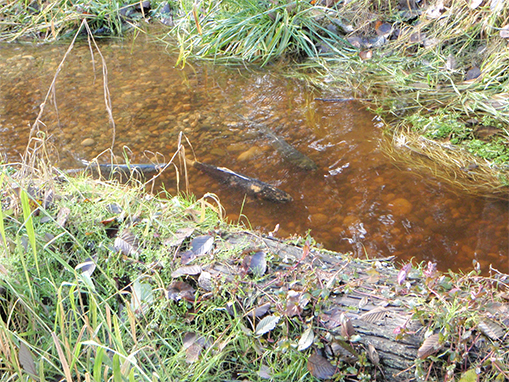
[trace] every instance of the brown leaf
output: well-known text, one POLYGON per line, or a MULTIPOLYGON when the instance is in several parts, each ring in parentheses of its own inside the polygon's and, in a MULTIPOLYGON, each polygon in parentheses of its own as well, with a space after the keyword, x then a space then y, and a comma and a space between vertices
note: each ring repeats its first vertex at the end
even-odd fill
POLYGON ((261 305, 257 307, 253 310, 253 315, 256 317, 260 317, 266 314, 269 310, 271 306, 271 303, 267 302, 267 303, 261 305))
POLYGON ((167 295, 168 299, 175 301, 179 301, 181 299, 192 302, 196 301, 195 300, 195 292, 194 288, 190 285, 182 281, 173 281, 168 288, 167 295))
POLYGON ((286 304, 286 308, 284 312, 288 317, 292 317, 296 315, 300 315, 305 307, 309 301, 309 299, 306 294, 292 290, 288 291, 288 298, 286 304))
POLYGON ((367 353, 370 360, 373 364, 373 365, 378 366, 379 364, 379 357, 378 353, 375 348, 372 344, 368 344, 368 351, 367 353))
POLYGON ((479 321, 478 327, 483 334, 484 334, 493 340, 497 340, 501 339, 504 335, 504 331, 502 327, 496 323, 490 320, 486 319, 480 322, 479 321))
POLYGON ((360 319, 366 322, 374 323, 378 323, 386 317, 387 313, 387 309, 379 306, 380 307, 376 307, 369 311, 359 316, 359 320, 360 319))
POLYGON ((195 229, 193 228, 179 228, 173 233, 173 237, 164 240, 163 243, 166 246, 171 247, 175 247, 180 245, 186 239, 190 236, 191 236, 195 229))
POLYGON ((114 242, 114 246, 117 251, 121 251, 124 255, 129 256, 129 255, 137 252, 138 248, 138 244, 135 236, 131 231, 126 229, 122 232, 121 236, 116 238, 114 242))
POLYGON ((336 308, 329 312, 323 313, 319 316, 327 329, 333 329, 341 325, 341 317, 342 311, 336 308))
POLYGON ((188 264, 193 261, 196 257, 196 255, 191 251, 185 251, 185 252, 181 254, 181 263, 184 265, 188 264))
POLYGON ((335 373, 336 369, 329 361, 322 356, 316 353, 309 357, 307 365, 307 368, 312 375, 316 378, 321 379, 328 379, 333 377, 335 373))
POLYGON ((66 223, 71 212, 70 208, 66 207, 62 207, 59 211, 57 215, 56 220, 57 225, 58 225, 63 228, 65 227, 66 223))
POLYGON ((203 346, 196 342, 189 346, 186 350, 186 362, 188 363, 192 363, 196 362, 199 358, 199 356, 203 348, 203 346))
POLYGON ((181 276, 188 275, 195 275, 199 274, 203 271, 202 270, 201 266, 197 265, 194 265, 190 266, 184 266, 179 268, 173 272, 172 271, 171 277, 173 278, 177 278, 181 276))
POLYGON ((341 324, 341 334, 344 338, 348 339, 353 335, 355 334, 355 330, 352 324, 350 319, 346 317, 347 316, 343 313, 342 313, 340 318, 341 324))
POLYGON ((423 359, 427 358, 429 355, 433 354, 438 351, 441 347, 439 343, 439 334, 434 334, 425 339, 425 340, 421 346, 418 350, 418 358, 423 359))

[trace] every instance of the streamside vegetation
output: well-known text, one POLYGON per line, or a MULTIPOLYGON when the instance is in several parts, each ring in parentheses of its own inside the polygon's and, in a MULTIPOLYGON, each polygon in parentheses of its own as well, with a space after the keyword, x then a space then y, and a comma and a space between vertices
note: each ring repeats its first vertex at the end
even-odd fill
POLYGON ((312 238, 293 238, 285 243, 273 237, 260 235, 224 221, 221 206, 211 193, 198 200, 191 197, 147 194, 146 184, 132 177, 126 184, 77 174, 70 176, 37 159, 35 168, 20 163, 0 166, 0 381, 221 381, 244 380, 305 381, 328 380, 344 381, 403 380, 440 381, 501 381, 509 379, 508 276, 491 269, 482 275, 479 268, 467 274, 441 274, 433 264, 406 264, 398 271, 390 259, 362 260, 317 249, 312 238))

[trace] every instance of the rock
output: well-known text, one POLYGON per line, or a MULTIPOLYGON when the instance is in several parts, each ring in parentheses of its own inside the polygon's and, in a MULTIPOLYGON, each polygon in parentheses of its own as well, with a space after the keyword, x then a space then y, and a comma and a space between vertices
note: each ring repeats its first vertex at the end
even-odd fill
POLYGON ((412 210, 412 205, 407 199, 403 198, 398 198, 389 203, 389 207, 391 207, 392 213, 397 216, 404 216, 409 214, 412 210))
POLYGON ((311 221, 316 224, 321 224, 319 225, 325 224, 329 221, 329 217, 327 215, 320 213, 315 214, 311 215, 311 221))
POLYGON ((85 147, 89 147, 95 145, 95 140, 92 138, 88 138, 84 139, 81 143, 81 145, 85 147))
POLYGON ((249 149, 245 151, 238 155, 237 160, 240 161, 244 161, 249 160, 256 156, 260 154, 262 150, 258 147, 256 146, 254 146, 249 149))

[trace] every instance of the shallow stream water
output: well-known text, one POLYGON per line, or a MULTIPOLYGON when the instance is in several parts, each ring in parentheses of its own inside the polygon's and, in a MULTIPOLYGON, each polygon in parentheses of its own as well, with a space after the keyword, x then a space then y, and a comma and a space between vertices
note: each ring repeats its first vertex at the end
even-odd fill
MULTIPOLYGON (((237 221, 244 214, 253 228, 270 231, 279 223, 278 237, 309 232, 313 238, 331 250, 354 253, 358 256, 385 257, 395 255, 399 260, 436 261, 440 269, 469 270, 475 258, 486 271, 490 264, 501 271, 509 272, 509 216, 507 203, 468 195, 385 155, 381 127, 374 117, 356 102, 326 102, 315 99, 331 96, 310 91, 302 82, 285 78, 275 70, 257 72, 193 63, 183 69, 175 68, 176 57, 158 46, 139 39, 133 43, 110 42, 101 44, 101 51, 107 64, 107 77, 116 129, 114 152, 119 158, 127 151, 132 163, 147 163, 156 156, 159 163, 168 160, 176 150, 178 135, 182 131, 191 143, 199 161, 225 167, 275 185, 291 194, 295 201, 285 204, 246 200, 241 192, 230 189, 193 168, 189 169, 190 191, 199 197, 208 192, 217 193, 231 220, 237 221), (260 130, 240 117, 247 117, 262 124, 316 162, 318 169, 314 171, 301 170, 284 159, 260 130)), ((104 102, 104 86, 100 55, 95 51, 93 63, 88 46, 78 44, 67 58, 56 84, 56 90, 47 105, 42 120, 50 140, 60 153, 59 166, 66 168, 76 167, 75 158, 91 159, 109 148, 112 142, 112 130, 104 102)), ((15 161, 24 151, 30 130, 60 62, 68 47, 64 45, 34 46, 0 45, 0 151, 8 160, 15 161)), ((161 178, 167 190, 176 192, 175 171, 167 171, 161 178)))

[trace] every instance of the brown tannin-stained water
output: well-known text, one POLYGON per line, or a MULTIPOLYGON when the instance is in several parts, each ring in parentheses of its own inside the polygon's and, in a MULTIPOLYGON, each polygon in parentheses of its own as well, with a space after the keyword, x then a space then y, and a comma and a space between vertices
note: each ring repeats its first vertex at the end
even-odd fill
MULTIPOLYGON (((241 214, 247 216, 252 227, 270 231, 279 223, 279 237, 310 232, 312 237, 329 249, 369 257, 397 256, 399 260, 436 261, 440 269, 471 270, 473 258, 478 260, 485 272, 490 264, 501 271, 509 272, 509 216, 507 203, 467 195, 444 184, 439 180, 419 175, 412 169, 385 156, 382 149, 382 132, 376 120, 359 104, 351 102, 327 102, 315 100, 320 94, 312 93, 300 82, 285 78, 272 71, 252 72, 194 63, 183 69, 174 68, 175 58, 161 48, 140 40, 133 44, 108 43, 101 46, 108 68, 108 83, 116 126, 115 154, 120 157, 127 151, 132 163, 147 163, 159 152, 159 162, 170 159, 176 149, 178 135, 182 130, 192 144, 198 161, 225 167, 271 184, 290 193, 295 201, 278 205, 268 201, 246 200, 239 190, 231 189, 193 168, 189 169, 190 190, 199 197, 208 191, 217 194, 231 219, 236 221, 241 214), (317 170, 302 170, 283 157, 260 127, 245 120, 241 115, 257 122, 317 163, 317 170)), ((91 159, 111 147, 112 133, 105 107, 100 56, 95 52, 95 73, 88 46, 77 45, 69 56, 57 81, 55 96, 47 106, 43 119, 51 142, 61 154, 59 165, 65 168, 77 167, 74 158, 91 159)), ((0 44, 0 151, 11 161, 16 161, 24 151, 30 129, 67 46, 25 46, 0 44)), ((167 170, 161 180, 170 192, 176 192, 175 172, 167 170)))

